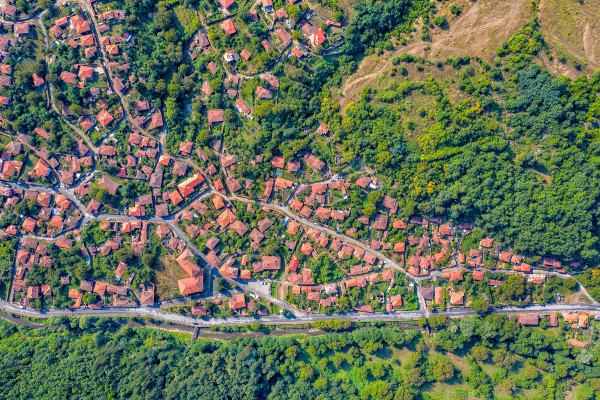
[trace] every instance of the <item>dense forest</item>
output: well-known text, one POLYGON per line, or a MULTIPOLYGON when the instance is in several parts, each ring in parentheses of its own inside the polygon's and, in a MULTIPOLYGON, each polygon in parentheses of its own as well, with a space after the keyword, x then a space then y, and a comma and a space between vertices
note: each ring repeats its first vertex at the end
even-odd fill
MULTIPOLYGON (((600 388, 600 372, 597 348, 577 349, 565 342, 561 335, 569 329, 569 324, 550 330, 525 328, 504 316, 492 315, 448 321, 443 317, 434 317, 420 323, 430 325, 434 332, 429 338, 417 328, 403 331, 395 327, 368 327, 311 337, 267 337, 260 339, 240 338, 226 342, 199 340, 192 342, 184 335, 143 328, 116 327, 107 320, 86 317, 53 319, 51 327, 35 330, 0 322, 0 397, 7 399, 25 398, 66 399, 375 399, 403 400, 447 398, 448 393, 456 391, 456 398, 466 398, 470 395, 485 399, 495 398, 560 399, 567 390, 576 391, 578 399, 591 399, 600 388)), ((317 324, 324 329, 347 328, 349 324, 326 323, 317 324)))

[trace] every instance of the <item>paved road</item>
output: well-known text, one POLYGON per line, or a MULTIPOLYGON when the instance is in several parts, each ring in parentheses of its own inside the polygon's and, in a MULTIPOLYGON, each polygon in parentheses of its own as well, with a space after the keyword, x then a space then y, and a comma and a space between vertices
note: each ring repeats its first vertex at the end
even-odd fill
MULTIPOLYGON (((131 317, 148 317, 173 323, 198 326, 226 325, 245 324, 256 322, 267 324, 297 324, 334 319, 350 320, 356 322, 410 320, 418 319, 426 316, 425 311, 399 311, 391 313, 352 313, 331 315, 319 314, 312 314, 295 317, 288 317, 281 315, 274 315, 263 317, 246 317, 206 318, 200 319, 161 311, 155 308, 111 308, 94 310, 90 309, 62 310, 49 310, 41 312, 30 309, 23 309, 5 301, 0 301, 0 309, 11 313, 38 318, 47 318, 57 316, 77 316, 116 317, 120 316, 131 317)), ((529 313, 548 314, 558 312, 562 313, 579 311, 592 312, 600 312, 600 305, 586 304, 532 306, 520 308, 516 307, 497 308, 490 311, 502 314, 514 314, 529 313)), ((445 315, 451 318, 477 315, 470 309, 461 308, 431 313, 435 315, 445 315)))

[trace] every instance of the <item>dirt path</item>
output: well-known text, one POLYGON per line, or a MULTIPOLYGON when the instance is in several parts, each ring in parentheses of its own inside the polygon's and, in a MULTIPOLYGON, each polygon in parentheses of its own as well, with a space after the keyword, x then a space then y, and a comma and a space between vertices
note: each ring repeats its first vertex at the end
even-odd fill
POLYGON ((381 74, 391 68, 393 58, 405 53, 424 57, 431 60, 443 60, 449 57, 468 56, 479 56, 485 59, 489 59, 495 56, 495 49, 512 36, 522 27, 530 16, 527 0, 484 0, 474 3, 466 4, 462 14, 451 21, 449 30, 439 30, 432 35, 432 41, 428 43, 416 38, 406 46, 400 47, 397 51, 388 53, 381 57, 371 56, 362 61, 357 72, 346 81, 341 92, 342 99, 341 103, 342 108, 350 102, 354 96, 381 74), (381 60, 387 60, 382 64, 377 64, 381 60), (426 46, 430 46, 428 50, 424 50, 426 46), (377 69, 372 70, 375 65, 377 69))

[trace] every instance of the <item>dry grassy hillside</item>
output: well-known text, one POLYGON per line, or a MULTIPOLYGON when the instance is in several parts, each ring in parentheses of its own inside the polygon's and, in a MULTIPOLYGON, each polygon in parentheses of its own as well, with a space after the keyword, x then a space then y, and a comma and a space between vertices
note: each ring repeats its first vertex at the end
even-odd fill
POLYGON ((415 33, 406 46, 397 45, 395 51, 387 52, 379 56, 373 55, 366 57, 360 64, 357 72, 348 78, 341 89, 341 102, 343 106, 356 99, 362 89, 373 82, 381 73, 389 69, 393 58, 403 53, 421 56, 433 60, 443 60, 450 57, 467 56, 479 56, 485 59, 491 59, 496 55, 495 50, 505 41, 515 34, 528 20, 532 16, 531 4, 529 0, 483 0, 475 2, 458 0, 451 3, 461 6, 462 10, 461 15, 453 16, 449 11, 449 3, 438 5, 440 15, 446 16, 451 25, 448 30, 436 29, 432 33, 432 42, 424 42, 418 38, 419 34, 415 33))
MULTIPOLYGON (((451 26, 446 31, 438 28, 431 31, 431 42, 425 42, 419 39, 419 28, 409 40, 407 45, 396 45, 395 50, 365 57, 361 62, 356 73, 346 79, 340 92, 340 102, 343 107, 357 99, 361 90, 369 85, 376 85, 378 77, 391 68, 391 59, 403 53, 425 57, 430 60, 443 60, 449 57, 467 56, 478 56, 486 60, 492 60, 496 55, 495 50, 527 23, 533 14, 533 6, 531 0, 482 0, 474 2, 466 0, 457 0, 450 3, 438 3, 439 15, 446 16, 451 26), (462 11, 460 15, 454 17, 449 11, 450 4, 455 4, 461 7, 462 11)), ((600 0, 563 0, 541 0, 538 13, 541 31, 549 47, 550 57, 545 54, 539 54, 540 62, 552 72, 574 78, 584 73, 591 73, 600 67, 600 0)))
POLYGON ((573 66, 573 61, 579 62, 582 66, 582 72, 592 72, 600 67, 600 0, 582 0, 580 4, 579 0, 542 0, 540 6, 539 19, 543 35, 554 57, 552 61, 546 60, 546 66, 556 72, 572 77, 580 74, 573 66))

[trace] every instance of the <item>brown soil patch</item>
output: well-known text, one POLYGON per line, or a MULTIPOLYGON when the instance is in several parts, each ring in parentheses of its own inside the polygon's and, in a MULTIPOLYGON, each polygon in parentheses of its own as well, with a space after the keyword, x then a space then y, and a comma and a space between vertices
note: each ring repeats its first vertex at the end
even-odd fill
POLYGON ((531 15, 530 3, 526 0, 483 0, 473 3, 466 1, 457 2, 462 5, 462 14, 456 17, 452 17, 443 12, 450 21, 450 28, 446 30, 438 30, 432 32, 432 41, 428 43, 415 38, 407 45, 393 52, 387 52, 380 56, 373 55, 365 58, 360 64, 357 72, 347 79, 343 86, 341 93, 341 102, 342 108, 346 105, 377 77, 392 66, 392 59, 404 53, 421 56, 431 60, 443 60, 450 57, 469 56, 477 56, 490 60, 495 56, 495 49, 515 34, 519 29, 523 27, 531 15))

